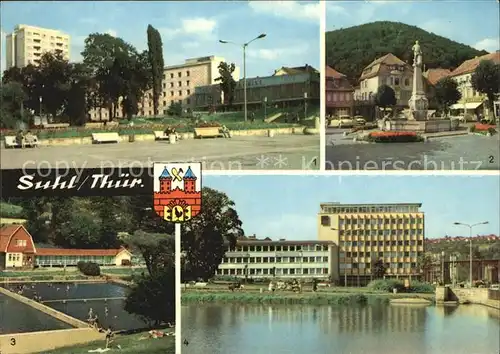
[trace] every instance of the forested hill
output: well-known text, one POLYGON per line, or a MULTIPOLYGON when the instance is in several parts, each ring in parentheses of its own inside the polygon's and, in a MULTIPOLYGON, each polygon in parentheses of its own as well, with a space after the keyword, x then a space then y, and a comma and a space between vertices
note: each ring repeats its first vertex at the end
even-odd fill
POLYGON ((353 82, 358 79, 363 69, 374 60, 388 53, 392 53, 404 61, 412 63, 412 46, 418 39, 423 52, 424 63, 427 69, 440 67, 450 69, 457 68, 463 61, 488 53, 484 51, 479 51, 471 47, 434 34, 417 27, 397 22, 382 21, 326 32, 326 64, 346 75, 353 82))

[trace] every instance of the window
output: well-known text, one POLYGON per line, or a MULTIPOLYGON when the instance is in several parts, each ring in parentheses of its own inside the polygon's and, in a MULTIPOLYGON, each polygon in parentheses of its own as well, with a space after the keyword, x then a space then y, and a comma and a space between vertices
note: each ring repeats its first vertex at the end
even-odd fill
POLYGON ((170 91, 170 95, 173 96, 174 96, 174 91, 170 91))
POLYGON ((178 93, 179 96, 182 96, 182 90, 179 90, 178 93))
POLYGON ((182 87, 182 82, 180 81, 178 81, 178 87, 182 87))
POLYGON ((180 72, 178 72, 178 77, 182 77, 182 73, 180 72))
POLYGON ((172 72, 170 75, 171 80, 172 79, 174 78, 174 74, 172 72))
POLYGON ((331 226, 331 221, 329 216, 323 215, 325 216, 321 216, 321 225, 324 226, 331 226))
MULTIPOLYGON (((190 72, 188 69, 186 72, 186 76, 189 77, 190 76, 190 72)), ((188 82, 189 84, 189 81, 188 82)))
POLYGON ((187 86, 190 86, 190 80, 187 80, 186 83, 187 86))

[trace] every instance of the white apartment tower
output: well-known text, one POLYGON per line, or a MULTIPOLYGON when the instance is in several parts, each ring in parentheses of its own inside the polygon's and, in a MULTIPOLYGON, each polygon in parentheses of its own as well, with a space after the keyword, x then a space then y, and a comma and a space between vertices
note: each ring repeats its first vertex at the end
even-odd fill
POLYGON ((6 65, 7 69, 15 66, 21 68, 31 64, 36 65, 44 52, 60 52, 65 59, 69 60, 70 54, 70 36, 57 30, 48 29, 26 25, 17 25, 12 33, 6 35, 6 65))

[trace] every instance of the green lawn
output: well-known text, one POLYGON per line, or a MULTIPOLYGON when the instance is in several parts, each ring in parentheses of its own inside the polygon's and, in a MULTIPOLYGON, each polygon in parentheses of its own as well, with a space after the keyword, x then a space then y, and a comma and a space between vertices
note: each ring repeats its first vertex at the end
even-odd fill
MULTIPOLYGON (((140 354, 144 353, 151 354, 175 354, 175 336, 171 336, 155 339, 139 339, 142 337, 146 337, 148 336, 147 332, 136 334, 117 336, 111 344, 110 346, 111 350, 106 353, 119 353, 140 354), (118 345, 122 348, 118 349, 117 345, 118 345)), ((89 350, 94 350, 98 348, 105 348, 105 341, 98 341, 83 345, 67 347, 51 351, 50 354, 73 354, 88 353, 89 350)), ((174 331, 172 328, 168 331, 174 331)))

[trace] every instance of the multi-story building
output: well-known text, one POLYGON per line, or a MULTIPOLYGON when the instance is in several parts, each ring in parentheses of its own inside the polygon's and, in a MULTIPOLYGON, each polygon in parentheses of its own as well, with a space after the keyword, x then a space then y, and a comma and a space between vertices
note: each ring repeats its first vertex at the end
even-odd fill
MULTIPOLYGON (((455 104, 450 107, 454 112, 460 112, 474 120, 479 118, 480 115, 486 116, 489 114, 487 100, 486 96, 473 89, 471 81, 472 75, 482 60, 490 60, 496 64, 500 64, 500 53, 498 50, 497 52, 488 54, 465 61, 449 75, 453 79, 458 83, 458 89, 462 95, 461 99, 455 104)), ((495 116, 498 116, 500 112, 500 101, 497 94, 497 99, 494 103, 494 110, 495 116)))
MULTIPOLYGON (((169 66, 164 67, 164 75, 162 83, 162 90, 159 100, 159 115, 166 115, 169 107, 173 103, 180 103, 184 109, 194 109, 195 105, 194 95, 195 91, 198 87, 217 84, 216 79, 220 76, 218 67, 221 62, 225 62, 225 58, 213 56, 203 57, 188 59, 182 64, 169 66)), ((154 116, 152 93, 152 89, 144 94, 143 100, 139 104, 139 116, 154 116)), ((96 120, 101 119, 108 120, 108 109, 103 109, 100 113, 96 110, 90 113, 91 119, 96 120)), ((232 76, 235 80, 239 80, 239 69, 237 66, 232 76)), ((121 108, 117 112, 117 118, 122 116, 121 108)))
MULTIPOLYGON (((320 96, 320 76, 317 70, 308 65, 302 67, 286 68, 284 67, 277 70, 272 76, 249 78, 246 79, 247 92, 247 106, 249 109, 256 108, 261 108, 264 104, 282 107, 301 106, 305 104, 319 104, 320 96)), ((223 97, 219 84, 196 88, 195 93, 195 106, 197 110, 206 110, 212 106, 224 103, 223 97)), ((244 80, 239 80, 236 85, 234 96, 233 107, 240 108, 244 105, 244 80)))
POLYGON ((338 246, 338 269, 339 279, 334 279, 344 284, 355 285, 364 285, 373 279, 372 265, 375 261, 383 260, 386 268, 386 277, 408 278, 421 276, 417 264, 418 257, 424 252, 424 213, 420 211, 421 204, 355 204, 323 203, 318 216, 318 237, 320 241, 329 241, 338 246))
POLYGON ((6 65, 7 69, 14 67, 22 68, 30 64, 37 65, 43 53, 48 52, 56 52, 61 53, 66 60, 69 60, 70 54, 70 36, 60 31, 32 26, 24 25, 17 25, 12 33, 6 35, 6 65))
POLYGON ((326 91, 326 114, 333 116, 352 115, 353 104, 354 88, 345 75, 326 65, 325 76, 326 83, 325 87, 326 91))
POLYGON ((216 275, 221 275, 245 278, 295 278, 308 279, 312 278, 327 279, 334 277, 338 277, 336 264, 338 252, 333 242, 327 241, 289 241, 282 239, 278 241, 274 241, 268 238, 264 239, 258 239, 254 236, 238 241, 236 247, 228 250, 222 262, 219 266, 216 275))

